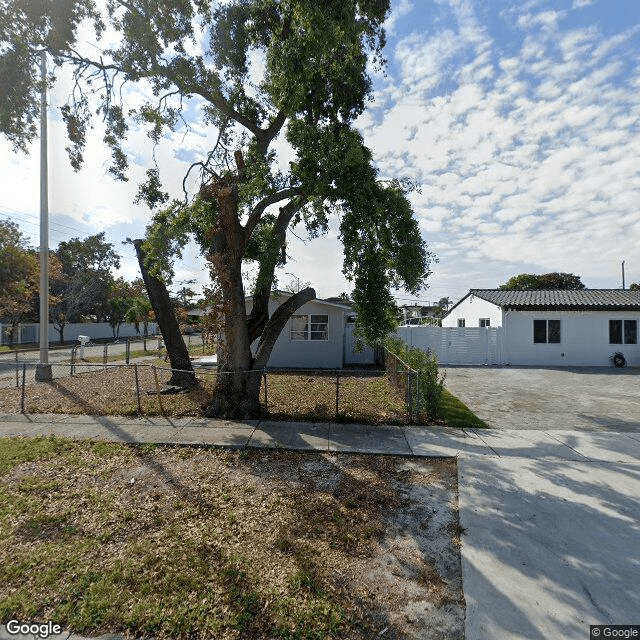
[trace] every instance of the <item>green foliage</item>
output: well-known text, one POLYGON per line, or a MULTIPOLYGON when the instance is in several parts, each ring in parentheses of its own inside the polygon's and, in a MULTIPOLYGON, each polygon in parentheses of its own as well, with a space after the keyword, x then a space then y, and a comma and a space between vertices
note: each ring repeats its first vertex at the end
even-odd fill
POLYGON ((38 289, 39 275, 39 264, 38 257, 35 251, 29 247, 17 225, 9 221, 0 221, 0 319, 7 319, 14 327, 32 310, 38 289))
POLYGON ((387 337, 384 342, 385 348, 398 357, 411 368, 417 371, 418 385, 414 391, 419 411, 425 411, 430 419, 436 419, 442 417, 441 404, 444 388, 444 374, 440 374, 436 355, 430 351, 426 352, 414 347, 409 347, 403 340, 393 337, 387 337))
POLYGON ((551 290, 555 289, 570 290, 580 290, 585 289, 585 285, 581 281, 580 276, 567 273, 559 273, 555 272, 540 275, 532 274, 521 274, 511 278, 504 284, 498 288, 502 290, 551 290))
MULTIPOLYGON (((367 69, 383 67, 384 21, 390 10, 390 0, 235 0, 212 4, 203 0, 150 3, 144 0, 108 4, 104 15, 91 1, 35 4, 22 0, 0 0, 0 74, 10 75, 7 65, 15 62, 25 77, 2 85, 11 87, 10 98, 0 97, 0 130, 20 149, 34 136, 37 111, 37 64, 39 52, 45 47, 57 63, 72 66, 75 87, 62 111, 71 145, 67 148, 73 168, 80 168, 87 130, 95 112, 106 127, 104 141, 113 156, 109 170, 117 179, 126 179, 128 160, 123 148, 131 121, 146 127, 153 145, 193 117, 217 132, 218 144, 188 171, 198 168, 204 189, 190 201, 169 203, 157 169, 149 169, 137 197, 156 209, 144 246, 152 274, 168 283, 172 276, 173 261, 194 238, 206 259, 227 253, 259 265, 254 295, 272 289, 275 269, 285 261, 286 230, 303 224, 310 239, 326 232, 330 215, 340 216, 340 237, 344 247, 343 273, 355 284, 354 299, 359 334, 372 344, 394 329, 396 310, 390 290, 399 287, 416 294, 424 286, 433 256, 427 251, 406 193, 414 187, 404 180, 381 181, 373 157, 353 123, 371 96, 372 84, 367 69), (75 46, 77 28, 84 19, 92 19, 97 38, 109 24, 120 40, 101 56, 83 57, 75 46), (123 108, 122 83, 140 82, 152 92, 135 111, 123 108), (271 145, 283 133, 295 156, 286 175, 278 171, 271 145), (221 220, 216 193, 231 186, 237 196, 237 221, 221 220), (256 54, 264 59, 264 77, 254 80, 249 63, 256 54), (242 151, 242 158, 233 169, 233 151, 242 151)), ((243 284, 212 272, 225 297, 243 284)))

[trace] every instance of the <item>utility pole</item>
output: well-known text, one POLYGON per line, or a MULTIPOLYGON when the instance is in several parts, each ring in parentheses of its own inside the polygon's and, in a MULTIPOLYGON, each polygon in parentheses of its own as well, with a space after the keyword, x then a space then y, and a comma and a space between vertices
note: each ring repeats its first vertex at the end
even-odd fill
POLYGON ((40 348, 39 363, 36 368, 35 379, 39 381, 50 380, 52 377, 51 366, 48 361, 48 347, 49 313, 48 296, 49 292, 48 275, 48 186, 47 133, 47 109, 46 82, 46 52, 42 51, 40 66, 42 84, 41 95, 40 126, 40 292, 39 340, 40 348))
POLYGON ((622 261, 622 290, 625 290, 625 276, 624 269, 625 261, 622 261))

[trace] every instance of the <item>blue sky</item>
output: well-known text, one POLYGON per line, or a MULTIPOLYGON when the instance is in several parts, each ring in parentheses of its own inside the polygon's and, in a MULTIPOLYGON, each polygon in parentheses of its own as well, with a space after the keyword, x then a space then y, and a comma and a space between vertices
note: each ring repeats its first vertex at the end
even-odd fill
MULTIPOLYGON (((374 75, 375 99, 357 122, 384 178, 406 176, 420 183, 422 191, 410 197, 425 240, 439 259, 419 300, 459 299, 471 288, 494 288, 515 274, 563 271, 579 274, 589 288, 616 288, 622 286, 620 262, 625 259, 626 283, 640 281, 640 4, 629 0, 482 1, 462 0, 392 0, 392 12, 387 23, 387 75, 374 75)), ((74 175, 65 158, 61 125, 53 118, 50 126, 51 242, 104 230, 124 257, 122 273, 130 279, 138 274, 131 249, 119 244, 126 236, 140 237, 150 214, 143 206, 132 204, 136 181, 151 164, 151 151, 143 132, 132 132, 127 145, 135 158, 129 183, 117 184, 106 175, 107 154, 101 145, 99 126, 89 144, 84 171, 74 175)), ((38 147, 27 157, 13 155, 5 141, 0 143, 0 217, 15 219, 37 244, 38 198, 38 147)), ((288 248, 291 260, 280 273, 280 284, 286 284, 293 275, 313 284, 321 298, 352 289, 341 274, 342 254, 334 225, 327 236, 307 243, 290 234, 288 248)), ((205 152, 215 133, 196 126, 191 134, 175 133, 157 151, 158 163, 176 197, 188 160, 205 152)), ((207 278, 196 248, 191 248, 177 269, 177 280, 207 278)), ((52 105, 63 100, 69 85, 62 78, 51 97, 52 105)), ((284 142, 276 142, 280 162, 285 167, 291 156, 284 142)), ((130 106, 141 102, 140 90, 126 95, 130 106)), ((417 299, 399 292, 402 303, 417 299)), ((255 59, 255 72, 259 77, 260 59, 255 59)))

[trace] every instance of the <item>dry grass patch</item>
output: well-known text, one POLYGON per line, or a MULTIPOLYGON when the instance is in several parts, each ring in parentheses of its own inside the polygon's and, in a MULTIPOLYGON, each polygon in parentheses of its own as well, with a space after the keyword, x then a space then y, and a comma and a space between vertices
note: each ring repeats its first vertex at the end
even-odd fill
POLYGON ((128 445, 51 438, 0 440, 0 620, 54 620, 66 629, 86 634, 121 632, 139 637, 199 639, 346 638, 365 640, 379 636, 390 639, 462 638, 464 614, 457 532, 457 490, 455 461, 408 460, 394 457, 265 451, 258 452, 128 445))
MULTIPOLYGON (((30 413, 57 413, 103 415, 137 415, 139 410, 136 392, 135 370, 133 365, 103 368, 78 365, 75 376, 69 376, 69 365, 54 365, 54 381, 27 384, 25 390, 25 412, 30 413)), ((336 420, 336 372, 318 373, 285 373, 269 372, 267 376, 267 401, 269 418, 285 420, 336 420)), ((338 421, 374 424, 401 424, 407 422, 404 398, 390 383, 384 375, 356 374, 345 371, 340 373, 338 421)), ((154 392, 156 387, 152 368, 140 365, 137 369, 140 394, 140 412, 145 415, 200 416, 214 394, 215 374, 197 372, 199 385, 188 393, 161 396, 162 410, 158 396, 154 392)), ((0 389, 0 412, 20 412, 21 390, 14 388, 0 389)), ((158 369, 160 387, 169 378, 169 372, 165 369, 158 369)), ((264 379, 260 397, 264 404, 264 379)))

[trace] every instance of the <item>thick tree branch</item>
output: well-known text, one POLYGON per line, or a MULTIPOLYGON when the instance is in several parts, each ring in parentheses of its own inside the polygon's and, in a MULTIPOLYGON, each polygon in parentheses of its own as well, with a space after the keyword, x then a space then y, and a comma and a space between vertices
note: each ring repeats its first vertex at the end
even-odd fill
POLYGON ((274 345, 278 337, 292 314, 300 308, 303 304, 316 298, 316 291, 312 288, 306 288, 294 295, 278 307, 264 327, 256 353, 253 365, 253 370, 259 370, 265 368, 274 345))
POLYGON ((265 129, 261 129, 261 134, 256 136, 257 140, 257 153, 262 157, 266 157, 269 145, 278 134, 284 125, 287 117, 283 111, 279 111, 272 123, 265 129))
POLYGON ((288 198, 302 195, 302 191, 300 187, 292 187, 287 189, 279 191, 264 198, 254 206, 244 227, 246 236, 248 238, 252 232, 267 207, 288 198))
MULTIPOLYGON (((276 262, 275 256, 273 260, 261 260, 257 280, 263 284, 260 289, 254 293, 252 308, 247 323, 250 344, 259 337, 269 319, 268 312, 268 305, 276 262)), ((284 247, 286 240, 286 232, 289 224, 294 215, 305 205, 306 200, 302 197, 292 200, 280 209, 280 213, 274 231, 274 236, 277 240, 279 251, 284 247)))
POLYGON ((145 287, 165 343, 170 360, 172 369, 170 384, 187 387, 197 384, 188 351, 181 334, 176 316, 165 285, 148 271, 145 261, 146 253, 143 248, 143 240, 137 238, 133 242, 145 287))

